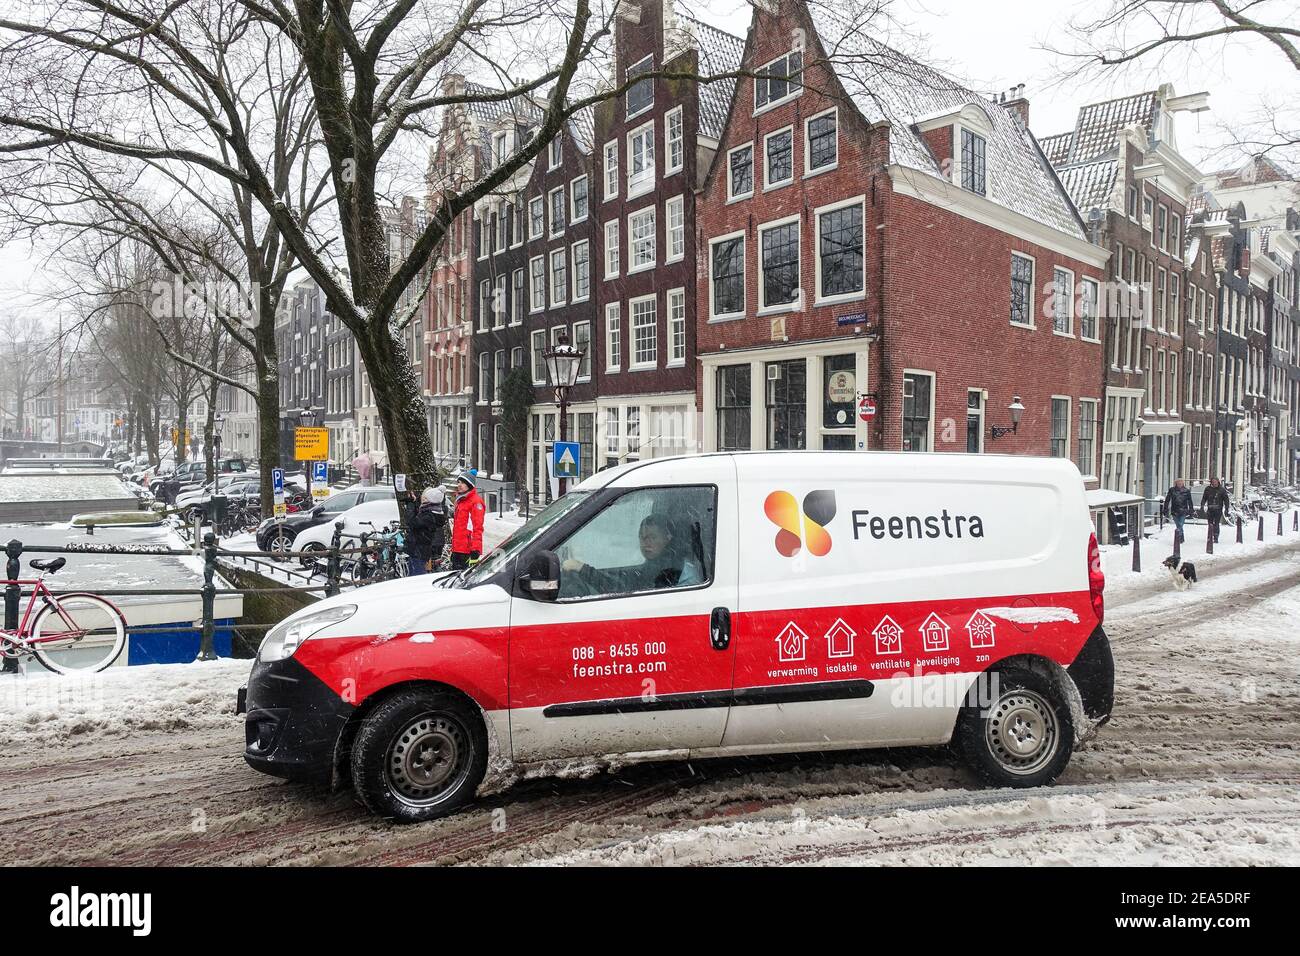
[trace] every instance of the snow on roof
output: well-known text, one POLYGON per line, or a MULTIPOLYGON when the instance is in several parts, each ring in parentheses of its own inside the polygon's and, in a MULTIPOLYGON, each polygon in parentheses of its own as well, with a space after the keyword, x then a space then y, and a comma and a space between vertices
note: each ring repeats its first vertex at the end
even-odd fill
POLYGON ((1089 210, 1095 207, 1105 207, 1109 205, 1109 199, 1115 185, 1118 167, 1117 163, 1114 159, 1072 166, 1058 170, 1058 175, 1063 185, 1082 214, 1086 216, 1089 210))
POLYGON ((1148 91, 1081 107, 1075 128, 1071 133, 1068 153, 1061 159, 1052 161, 1058 165, 1088 162, 1109 154, 1115 149, 1118 135, 1123 128, 1135 124, 1150 132, 1155 122, 1158 95, 1156 91, 1148 91))
POLYGON ((1066 133, 1057 134, 1039 139, 1039 144, 1049 162, 1055 166, 1062 165, 1067 161, 1070 150, 1073 144, 1074 135, 1071 131, 1066 133))
POLYGON ((590 154, 594 147, 594 106, 586 106, 574 113, 568 121, 568 128, 571 139, 583 154, 590 154))
POLYGON ((947 178, 914 125, 919 119, 955 113, 972 104, 987 114, 992 130, 987 142, 987 198, 1001 206, 1077 238, 1085 238, 1084 228, 1071 202, 1036 143, 1015 112, 961 85, 956 81, 878 41, 819 4, 808 11, 835 73, 855 106, 868 122, 888 121, 891 125, 891 162, 940 178, 947 178))
MULTIPOLYGON (((699 75, 705 77, 736 71, 740 66, 744 50, 744 40, 690 17, 679 13, 677 19, 679 27, 689 36, 699 55, 699 75)), ((736 83, 734 79, 699 84, 699 134, 715 139, 720 138, 727 119, 736 83)))

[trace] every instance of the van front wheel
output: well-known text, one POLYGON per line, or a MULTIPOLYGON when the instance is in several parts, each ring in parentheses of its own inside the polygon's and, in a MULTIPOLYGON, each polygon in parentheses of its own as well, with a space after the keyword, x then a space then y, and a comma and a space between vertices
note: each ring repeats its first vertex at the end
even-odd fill
POLYGON ((358 798, 371 812, 402 822, 420 822, 445 816, 472 799, 485 773, 487 758, 487 734, 479 714, 463 697, 446 691, 424 689, 401 692, 379 704, 363 721, 354 741, 351 758, 352 781, 358 798))
POLYGON ((1011 787, 1033 787, 1050 783, 1063 771, 1069 760, 1073 744, 1074 730, 1068 706, 1048 680, 1033 672, 1021 668, 1010 667, 981 676, 987 683, 988 693, 978 695, 982 700, 968 702, 960 714, 956 731, 957 748, 980 777, 990 784, 1011 787))

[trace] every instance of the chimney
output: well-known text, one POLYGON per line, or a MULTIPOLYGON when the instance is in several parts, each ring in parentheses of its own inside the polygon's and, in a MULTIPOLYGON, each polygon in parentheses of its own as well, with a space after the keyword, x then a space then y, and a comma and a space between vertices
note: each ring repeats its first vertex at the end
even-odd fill
POLYGON ((1002 104, 1017 113, 1023 125, 1027 128, 1029 127, 1029 102, 1024 95, 1025 84, 1022 83, 1008 91, 1002 104))

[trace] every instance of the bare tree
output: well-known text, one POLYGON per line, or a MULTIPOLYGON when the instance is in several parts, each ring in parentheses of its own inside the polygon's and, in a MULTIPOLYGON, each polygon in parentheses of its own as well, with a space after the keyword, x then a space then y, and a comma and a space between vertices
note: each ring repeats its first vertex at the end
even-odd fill
POLYGON ((26 404, 53 391, 55 379, 53 355, 55 335, 37 315, 10 313, 0 316, 0 361, 3 365, 3 372, 0 376, 0 436, 20 438, 26 437, 26 404))

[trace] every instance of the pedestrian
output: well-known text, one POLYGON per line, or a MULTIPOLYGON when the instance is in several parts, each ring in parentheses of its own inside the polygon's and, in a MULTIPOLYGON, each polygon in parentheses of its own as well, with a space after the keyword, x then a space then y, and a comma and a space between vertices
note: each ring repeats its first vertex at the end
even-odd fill
POLYGON ((440 561, 446 538, 447 515, 445 509, 445 494, 441 487, 434 485, 426 488, 418 499, 413 491, 409 492, 405 506, 406 539, 408 558, 408 574, 412 576, 436 570, 436 563, 440 561))
POLYGON ((1202 498, 1202 508, 1208 522, 1212 539, 1217 543, 1221 524, 1224 515, 1228 509, 1229 501, 1226 490, 1218 478, 1211 478, 1209 484, 1202 498))
POLYGON ((1185 481, 1180 478, 1175 480, 1174 484, 1168 491, 1163 505, 1166 512, 1174 522, 1176 527, 1176 534, 1179 541, 1185 540, 1184 533, 1184 521, 1195 512, 1195 508, 1190 492, 1185 486, 1185 481))
POLYGON ((485 505, 476 488, 476 474, 472 469, 458 476, 456 482, 456 497, 453 521, 451 566, 453 570, 461 570, 478 561, 482 552, 483 529, 485 514, 485 505))

